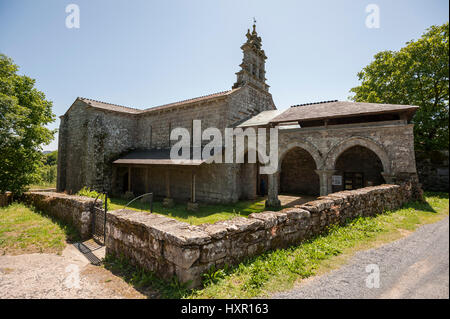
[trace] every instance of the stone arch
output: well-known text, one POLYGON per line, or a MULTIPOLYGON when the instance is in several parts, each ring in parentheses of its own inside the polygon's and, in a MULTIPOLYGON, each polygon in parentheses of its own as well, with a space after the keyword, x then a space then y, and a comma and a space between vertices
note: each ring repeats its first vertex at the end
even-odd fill
POLYGON ((335 167, 336 162, 340 155, 347 150, 355 146, 361 146, 366 148, 370 150, 376 154, 382 163, 383 169, 383 174, 391 174, 391 161, 389 156, 386 150, 380 145, 376 142, 368 138, 360 137, 352 137, 345 140, 332 147, 325 157, 324 165, 326 169, 333 170, 335 167))
POLYGON ((289 144, 280 151, 279 149, 278 164, 278 172, 279 172, 281 168, 281 164, 286 154, 295 148, 300 148, 304 150, 309 153, 314 160, 317 169, 322 169, 324 166, 324 162, 322 156, 320 152, 316 147, 311 144, 307 142, 302 142, 296 141, 289 144))

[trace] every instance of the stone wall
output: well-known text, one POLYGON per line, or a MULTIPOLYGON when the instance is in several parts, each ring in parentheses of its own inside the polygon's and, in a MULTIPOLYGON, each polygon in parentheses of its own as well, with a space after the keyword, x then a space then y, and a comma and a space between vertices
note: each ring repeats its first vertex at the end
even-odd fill
POLYGON ((416 162, 419 179, 423 189, 427 191, 449 192, 449 151, 438 151, 422 152, 416 151, 416 162))
POLYGON ((135 119, 132 114, 113 112, 97 109, 87 106, 84 102, 77 100, 70 109, 61 119, 59 134, 58 170, 57 191, 65 191, 72 194, 77 192, 84 186, 90 187, 99 190, 109 189, 110 177, 112 172, 110 162, 118 156, 134 148, 136 125, 135 119))
MULTIPOLYGON (((31 205, 44 212, 74 226, 79 232, 83 240, 91 237, 93 215, 91 212, 94 206, 95 199, 79 196, 68 195, 63 193, 47 192, 27 192, 22 195, 21 200, 27 204, 31 205)), ((101 209, 102 202, 100 200, 95 203, 95 207, 101 209)))
POLYGON ((227 264, 231 265, 269 250, 285 247, 296 244, 326 230, 327 226, 334 224, 342 224, 345 220, 361 216, 370 216, 401 207, 405 203, 415 197, 410 183, 401 185, 382 185, 355 190, 334 193, 297 207, 284 209, 278 212, 269 211, 251 214, 248 218, 240 217, 214 223, 194 226, 155 214, 126 210, 108 212, 107 223, 106 254, 123 255, 136 264, 154 272, 164 278, 178 277, 181 282, 191 281, 191 286, 198 286, 201 281, 201 275, 213 265, 219 268, 227 264))

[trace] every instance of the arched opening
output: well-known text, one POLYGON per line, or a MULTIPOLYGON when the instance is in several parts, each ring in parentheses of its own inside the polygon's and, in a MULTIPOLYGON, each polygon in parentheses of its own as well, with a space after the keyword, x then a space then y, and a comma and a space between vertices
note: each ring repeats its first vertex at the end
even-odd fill
POLYGON ((382 162, 375 152, 374 152, 368 148, 358 145, 349 148, 340 154, 337 159, 335 165, 335 176, 342 176, 336 180, 339 182, 333 182, 333 192, 344 190, 351 190, 369 186, 373 186, 383 184, 384 180, 381 174, 383 171, 383 166, 382 162))
POLYGON ((320 192, 320 182, 318 174, 314 171, 317 169, 316 162, 309 152, 299 147, 295 147, 286 153, 283 159, 282 159, 280 175, 280 192, 285 194, 318 196, 320 192))

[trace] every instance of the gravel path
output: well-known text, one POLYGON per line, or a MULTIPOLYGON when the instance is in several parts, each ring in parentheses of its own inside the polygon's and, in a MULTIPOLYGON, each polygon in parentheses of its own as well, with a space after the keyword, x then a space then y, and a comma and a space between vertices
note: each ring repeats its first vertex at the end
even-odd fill
POLYGON ((316 277, 299 284, 299 286, 290 291, 274 295, 272 298, 334 298, 356 299, 367 298, 449 298, 449 217, 439 222, 423 226, 409 236, 399 240, 382 246, 378 248, 359 252, 344 266, 325 275, 316 277), (379 265, 379 288, 375 288, 377 281, 373 277, 374 272, 373 268, 366 272, 366 266, 372 264, 379 265), (366 285, 366 280, 370 274, 369 285, 375 286, 369 289, 366 285))
POLYGON ((91 265, 87 259, 73 245, 68 245, 61 255, 51 254, 29 254, 13 256, 0 256, 0 299, 13 298, 126 298, 141 298, 145 297, 118 277, 101 267, 91 265), (79 285, 75 285, 78 271, 79 285))

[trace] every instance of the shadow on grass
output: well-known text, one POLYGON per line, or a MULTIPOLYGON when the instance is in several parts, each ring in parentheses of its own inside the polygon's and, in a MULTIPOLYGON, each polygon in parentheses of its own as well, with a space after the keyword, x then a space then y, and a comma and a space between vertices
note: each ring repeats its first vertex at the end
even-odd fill
MULTIPOLYGON (((239 216, 246 217, 252 213, 265 211, 264 198, 258 198, 258 199, 246 201, 242 201, 232 204, 201 204, 198 210, 194 212, 187 210, 186 204, 177 203, 171 208, 164 207, 160 201, 155 201, 153 204, 153 212, 175 218, 187 220, 191 217, 200 218, 204 218, 206 223, 208 221, 208 217, 219 214, 224 216, 220 219, 225 219, 239 216)), ((128 202, 127 200, 119 198, 110 198, 111 202, 110 210, 113 210, 123 208, 128 202)), ((146 211, 150 212, 150 204, 137 201, 131 203, 129 207, 135 209, 146 211)))
POLYGON ((132 265, 128 259, 122 256, 107 255, 103 262, 105 268, 115 275, 120 277, 137 290, 148 298, 178 299, 182 298, 188 294, 190 290, 187 288, 187 284, 181 284, 175 276, 170 280, 164 280, 151 271, 148 271, 138 266, 132 265))
POLYGON ((449 199, 449 193, 437 192, 424 192, 424 195, 425 201, 418 201, 406 203, 406 204, 402 207, 407 209, 410 208, 418 210, 420 210, 433 213, 437 213, 437 211, 430 205, 429 200, 430 198, 445 199, 449 199), (428 198, 428 201, 425 199, 428 198))
POLYGON ((38 209, 33 206, 29 205, 24 205, 27 207, 35 213, 43 217, 50 219, 53 223, 58 225, 58 227, 62 229, 65 234, 66 238, 66 242, 70 244, 73 243, 77 242, 81 240, 81 238, 80 234, 73 224, 62 220, 57 217, 51 215, 38 209))

